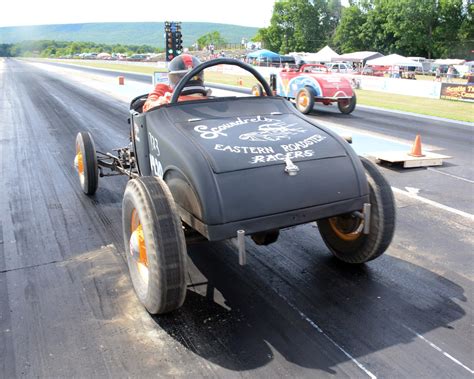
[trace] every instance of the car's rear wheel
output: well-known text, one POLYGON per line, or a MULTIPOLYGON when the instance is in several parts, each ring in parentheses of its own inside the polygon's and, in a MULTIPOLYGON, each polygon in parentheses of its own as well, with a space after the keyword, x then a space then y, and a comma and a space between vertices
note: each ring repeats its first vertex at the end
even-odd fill
POLYGON ((306 114, 310 113, 313 110, 315 101, 315 95, 314 90, 310 87, 304 87, 298 92, 295 100, 296 102, 296 107, 301 113, 306 114))
POLYGON ((355 94, 349 99, 343 99, 338 101, 338 107, 341 113, 345 114, 349 114, 355 110, 357 99, 356 101, 356 96, 355 94))
POLYGON ((319 230, 323 240, 331 252, 338 258, 347 263, 360 264, 374 259, 383 254, 388 247, 393 237, 396 217, 394 197, 390 185, 378 170, 373 163, 364 158, 360 158, 365 169, 369 186, 371 207, 370 218, 370 229, 368 234, 363 233, 364 224, 363 220, 351 214, 346 214, 317 221, 319 230))
POLYGON ((87 132, 78 132, 75 145, 76 147, 76 152, 74 164, 78 173, 81 186, 84 193, 88 195, 93 195, 96 191, 98 187, 98 165, 94 141, 93 140, 91 135, 87 132))
POLYGON ((160 177, 142 177, 128 182, 124 195, 122 207, 123 235, 129 270, 133 286, 140 301, 151 314, 163 314, 179 308, 184 303, 186 292, 186 245, 181 222, 172 196, 166 184, 160 177))

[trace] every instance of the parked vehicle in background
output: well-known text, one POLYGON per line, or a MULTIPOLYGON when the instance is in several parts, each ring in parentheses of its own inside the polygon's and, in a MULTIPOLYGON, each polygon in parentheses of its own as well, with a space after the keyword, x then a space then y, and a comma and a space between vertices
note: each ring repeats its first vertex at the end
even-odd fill
POLYGON ((144 61, 148 59, 148 55, 144 54, 134 54, 127 58, 128 61, 144 61))
POLYGON ((434 62, 434 65, 433 63, 429 72, 431 75, 435 75, 436 73, 437 68, 439 67, 439 70, 442 76, 445 76, 447 73, 449 67, 448 65, 440 64, 442 65, 436 64, 434 62))
POLYGON ((386 71, 386 67, 382 66, 365 66, 360 74, 362 75, 375 76, 379 77, 383 77, 386 71))
POLYGON ((84 53, 80 54, 80 57, 83 59, 96 59, 98 54, 98 53, 93 52, 91 53, 84 53))
POLYGON ((327 63, 326 66, 328 69, 330 71, 334 73, 353 73, 354 71, 351 65, 341 62, 336 62, 332 63, 327 63))
POLYGON ((413 70, 409 70, 412 71, 422 72, 426 72, 430 71, 432 64, 433 60, 429 60, 423 57, 406 57, 416 62, 418 62, 422 64, 422 67, 414 67, 413 70))
POLYGON ((461 65, 454 65, 454 67, 458 73, 458 77, 463 79, 474 73, 474 61, 470 62, 467 62, 461 65))

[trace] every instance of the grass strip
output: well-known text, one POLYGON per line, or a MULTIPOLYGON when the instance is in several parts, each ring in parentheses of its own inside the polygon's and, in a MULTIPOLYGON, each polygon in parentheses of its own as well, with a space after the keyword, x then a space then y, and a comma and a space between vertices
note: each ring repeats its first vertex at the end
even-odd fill
POLYGON ((468 122, 474 122, 474 103, 439 99, 432 99, 421 97, 398 95, 398 94, 358 89, 360 90, 356 90, 358 104, 366 105, 388 109, 408 112, 468 122))

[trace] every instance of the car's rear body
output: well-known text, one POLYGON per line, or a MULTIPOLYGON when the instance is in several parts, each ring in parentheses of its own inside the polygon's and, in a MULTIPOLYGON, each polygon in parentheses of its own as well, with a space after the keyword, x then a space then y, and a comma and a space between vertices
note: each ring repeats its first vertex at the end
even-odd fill
POLYGON ((299 91, 305 87, 311 87, 314 91, 316 101, 325 101, 323 100, 336 101, 342 99, 350 99, 354 94, 353 90, 349 81, 341 75, 336 75, 322 72, 320 73, 295 71, 282 71, 277 74, 276 83, 276 95, 292 99, 296 98, 299 91))
POLYGON ((170 188, 183 220, 210 240, 219 240, 235 236, 237 230, 243 229, 248 234, 291 226, 362 209, 364 203, 368 203, 368 187, 363 168, 359 159, 347 142, 329 130, 313 123, 299 113, 286 100, 276 97, 218 99, 180 103, 164 106, 143 114, 134 113, 133 123, 135 150, 141 175, 161 175, 170 188), (296 165, 298 170, 294 176, 287 172, 290 164, 296 165))

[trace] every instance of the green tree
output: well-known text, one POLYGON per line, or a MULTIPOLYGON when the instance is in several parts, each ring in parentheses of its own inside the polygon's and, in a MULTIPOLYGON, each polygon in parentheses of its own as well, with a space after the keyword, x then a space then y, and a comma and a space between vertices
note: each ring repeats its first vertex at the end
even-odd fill
POLYGON ((271 20, 270 26, 259 30, 256 37, 261 38, 267 48, 274 51, 282 53, 287 53, 291 51, 314 51, 319 49, 327 43, 334 30, 335 26, 339 20, 340 2, 335 0, 331 2, 331 8, 327 0, 280 0, 275 3, 271 20))
POLYGON ((426 1, 415 0, 379 0, 378 5, 382 10, 385 16, 385 22, 383 26, 386 35, 393 36, 393 41, 386 41, 390 51, 408 55, 417 55, 431 57, 433 50, 433 34, 437 24, 437 6, 435 0, 424 0, 426 1), (387 42, 390 42, 389 46, 387 42))
POLYGON ((11 56, 11 52, 12 44, 0 44, 0 57, 9 57, 11 56))
POLYGON ((216 48, 223 47, 226 43, 225 39, 222 37, 218 31, 214 31, 206 34, 198 38, 197 42, 200 47, 209 46, 207 45, 213 44, 216 48))
POLYGON ((474 5, 461 0, 351 0, 348 8, 344 9, 341 20, 336 30, 334 41, 339 48, 345 52, 357 50, 374 50, 385 54, 394 53, 435 58, 442 56, 455 56, 467 58, 474 39, 473 20, 474 5))
POLYGON ((474 44, 474 3, 470 2, 467 6, 467 8, 464 14, 465 16, 458 31, 458 35, 460 42, 459 48, 462 50, 462 54, 460 56, 466 59, 474 60, 473 52, 472 52, 474 44))
POLYGON ((366 48, 366 40, 364 37, 364 26, 367 21, 367 13, 363 12, 357 5, 351 5, 348 7, 343 9, 340 22, 336 30, 333 41, 336 47, 343 53, 365 50, 366 48))
MULTIPOLYGON (((469 10, 464 8, 462 0, 439 0, 438 7, 438 23, 433 33, 434 42, 433 43, 433 49, 436 56, 444 57, 448 57, 452 54, 456 54, 456 56, 466 56, 467 44, 471 43, 471 49, 474 44, 473 29, 474 29, 472 17, 469 17, 469 10), (472 31, 469 33, 469 26, 472 31)), ((471 10, 474 9, 474 4, 470 4, 471 10)))

